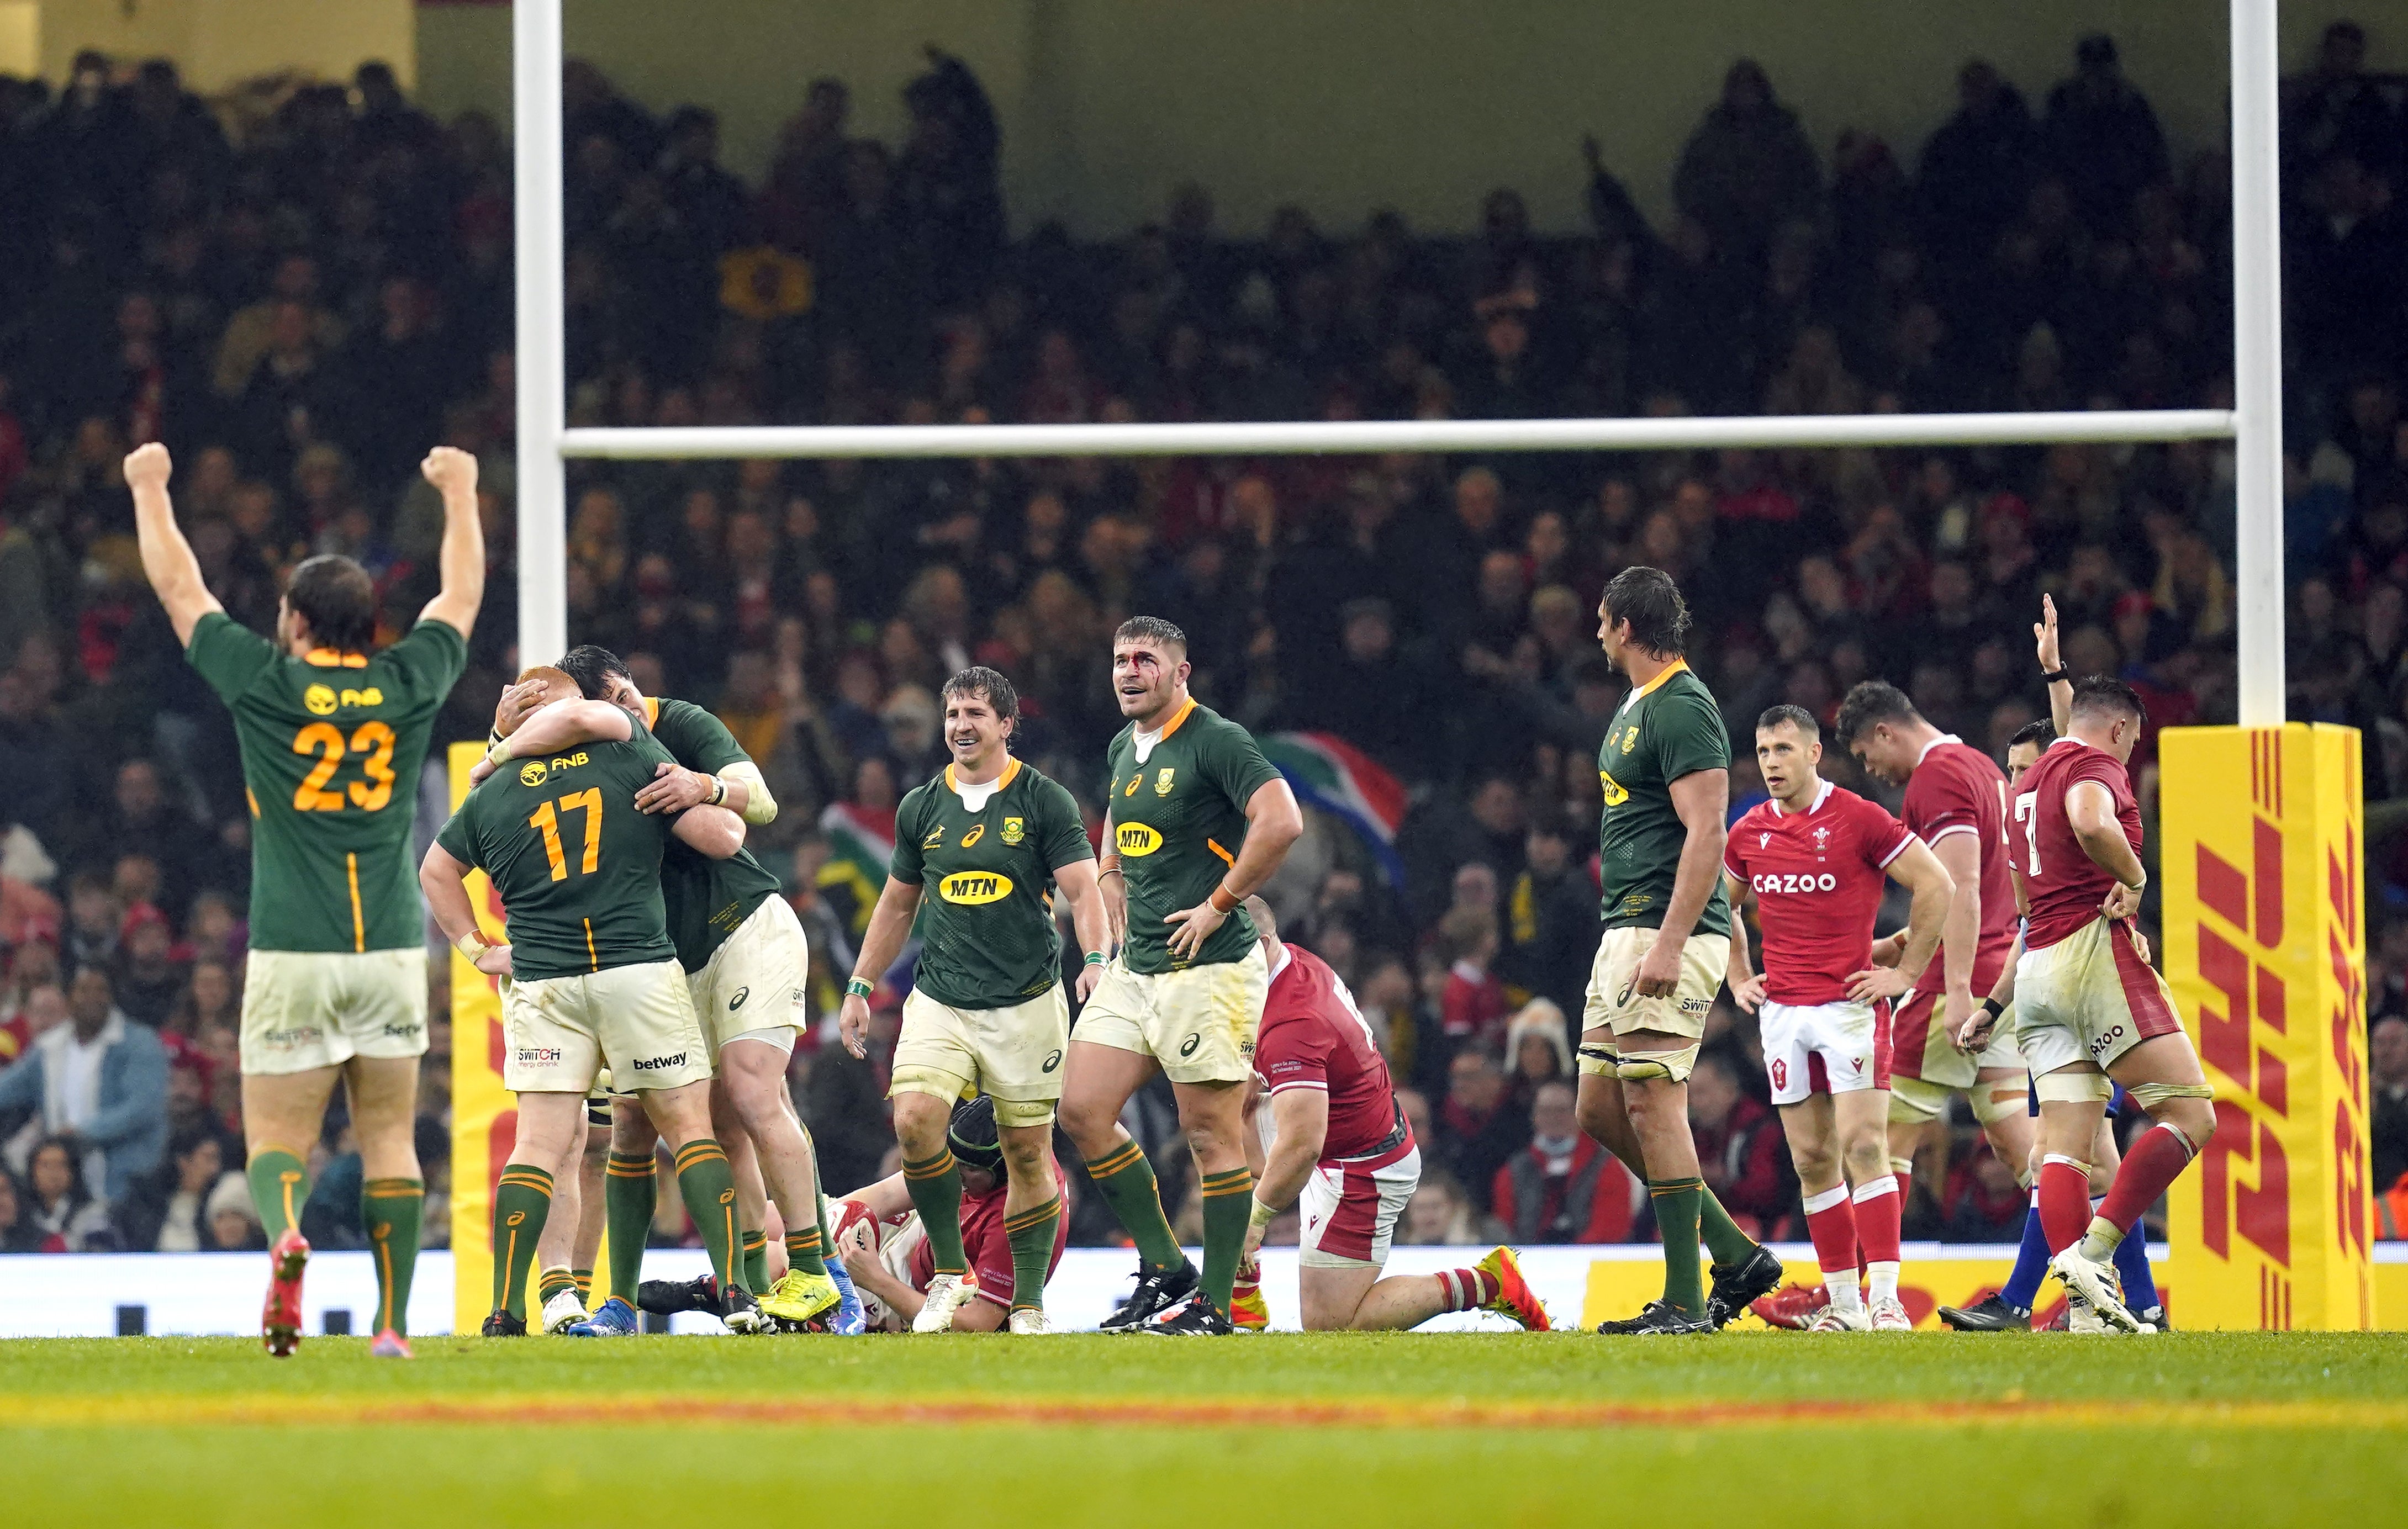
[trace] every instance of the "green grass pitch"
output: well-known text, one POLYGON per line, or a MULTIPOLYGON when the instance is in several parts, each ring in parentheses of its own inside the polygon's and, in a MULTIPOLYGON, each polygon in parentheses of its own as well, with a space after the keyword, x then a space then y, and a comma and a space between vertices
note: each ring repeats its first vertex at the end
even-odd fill
POLYGON ((0 1490, 10 1524, 373 1525, 960 1524, 1684 1524, 2239 1525, 2379 1523, 2408 1500, 2408 1336, 2176 1334, 2143 1339, 1731 1333, 1705 1340, 1609 1340, 1589 1336, 1283 1335, 1202 1342, 1140 1337, 643 1338, 606 1342, 425 1337, 409 1365, 370 1360, 364 1339, 311 1338, 286 1363, 232 1339, 23 1340, 0 1344, 0 1490))

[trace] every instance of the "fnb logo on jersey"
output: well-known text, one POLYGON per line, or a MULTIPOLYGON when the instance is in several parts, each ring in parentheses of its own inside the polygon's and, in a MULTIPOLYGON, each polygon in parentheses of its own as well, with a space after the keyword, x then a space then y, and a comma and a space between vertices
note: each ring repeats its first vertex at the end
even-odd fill
POLYGON ((1837 877, 1828 873, 1762 873, 1751 878, 1752 888, 1759 893, 1775 893, 1789 894, 1835 891, 1838 886, 1837 877))
POLYGON ((525 763, 519 773, 519 779, 523 787, 540 787, 548 778, 548 768, 544 762, 537 760, 525 763))
POLYGON ((1118 852, 1125 856, 1143 857, 1155 852, 1163 846, 1162 835, 1147 824, 1132 822, 1123 822, 1115 824, 1115 845, 1118 852))
POLYGON ((652 1058, 637 1058, 633 1064, 633 1069, 638 1072, 658 1071, 683 1066, 687 1061, 687 1052, 681 1051, 669 1056, 652 1058))
POLYGON ((303 705, 311 714, 321 716, 332 715, 338 707, 337 693, 331 687, 319 682, 306 687, 303 696, 303 705))
POLYGON ((1009 895, 1015 885, 1009 877, 991 872, 957 872, 944 878, 939 884, 939 893, 945 901, 958 905, 974 906, 994 903, 1009 895))

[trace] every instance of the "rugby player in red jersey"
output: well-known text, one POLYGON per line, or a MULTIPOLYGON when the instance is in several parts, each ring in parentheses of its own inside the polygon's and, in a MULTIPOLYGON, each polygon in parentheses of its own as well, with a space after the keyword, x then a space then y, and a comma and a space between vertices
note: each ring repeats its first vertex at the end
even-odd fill
POLYGON ((1910 1331, 1914 1323, 1898 1298, 1901 1191, 1890 1169, 1884 1134, 1889 1112, 1887 1002, 1903 993, 1937 950, 1954 883, 1932 850, 1877 805, 1821 779, 1819 729, 1810 712, 1779 705, 1761 714, 1756 736, 1756 761, 1770 799, 1752 808, 1732 826, 1724 851, 1726 888, 1735 908, 1754 898, 1763 940, 1764 972, 1751 974, 1743 929, 1735 922, 1727 984, 1742 1008, 1759 1011, 1766 1067, 1799 1179, 1809 1229, 1828 1289, 1828 1303, 1808 1326, 1810 1331, 1910 1331), (1902 961, 1890 966, 1872 965, 1872 935, 1885 874, 1909 889, 1913 897, 1902 961), (1870 1291, 1860 1297, 1854 1271, 1861 1239, 1870 1291))
MULTIPOLYGON (((2071 1301, 2128 1333, 2151 1330, 2125 1306, 2112 1260, 2129 1229, 2208 1142, 2215 1127, 2212 1093, 2162 979, 2149 965, 2132 921, 2147 881, 2139 855, 2143 832, 2126 767, 2146 721, 2144 707, 2130 687, 2110 677, 2090 677, 2074 684, 2066 732, 2015 784, 2010 829, 2014 878, 2028 921, 2014 987, 2019 1034, 2041 1106, 2040 1208, 2056 1274, 2071 1301), (2112 1092, 2111 1079, 2141 1105, 2154 1122, 2125 1158, 2102 1205, 2090 1212, 2088 1151, 2112 1092)), ((1981 1042, 1986 1009, 1968 1028, 1966 1043, 1981 1042)))
POLYGON ((1272 976, 1253 1058, 1257 1084, 1266 1093, 1275 1131, 1255 1192, 1243 1256, 1251 1264, 1270 1222, 1292 1204, 1298 1207, 1301 1324, 1308 1330, 1405 1330, 1445 1312, 1482 1309, 1501 1313, 1529 1331, 1549 1331, 1547 1313, 1526 1284, 1511 1250, 1500 1246, 1469 1268, 1382 1279, 1394 1227, 1420 1180, 1421 1155, 1370 1030, 1340 978, 1310 950, 1280 941, 1270 908, 1261 898, 1245 900, 1272 976))

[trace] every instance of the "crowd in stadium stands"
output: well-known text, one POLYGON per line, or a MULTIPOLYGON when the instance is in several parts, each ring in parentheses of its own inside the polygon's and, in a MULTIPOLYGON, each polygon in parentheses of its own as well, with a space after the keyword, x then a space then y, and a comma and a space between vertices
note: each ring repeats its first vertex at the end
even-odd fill
MULTIPOLYGON (((643 688, 712 706, 763 765, 784 811, 754 842, 776 855, 814 944, 814 1008, 831 1015, 899 793, 940 764, 939 685, 971 661, 1008 672, 1026 708, 1015 747, 1088 802, 1117 718, 1105 679, 1112 624, 1143 610, 1186 628, 1201 699, 1258 731, 1334 734, 1401 783, 1411 806, 1389 851, 1319 818, 1270 891, 1285 928, 1346 977, 1387 1050, 1431 1170, 1408 1219, 1412 1240, 1543 1242, 1651 1237, 1645 1198, 1572 1122, 1570 1046, 1597 936, 1595 751, 1623 690, 1591 635, 1601 581, 1632 562, 1675 572, 1698 617, 1693 653, 1742 750, 1761 707, 1788 700, 1827 717, 1855 680, 1888 676, 1937 723, 1994 752, 2042 707, 2027 624, 2053 591, 2071 667, 2131 679, 2157 725, 2232 718, 2234 500, 2227 443, 1979 450, 1443 457, 575 464, 568 533, 570 635, 627 655, 643 688)), ((1516 417, 2178 407, 2229 400, 2229 178, 2217 144, 2171 144, 2104 36, 2040 96, 1970 61, 1955 114, 1920 147, 1843 131, 1825 153, 1754 63, 1737 63, 1674 166, 1590 164, 1585 231, 1540 234, 1513 189, 1489 193, 1469 236, 1427 236, 1384 210, 1340 233, 1286 207, 1260 232, 1219 228, 1207 189, 1178 190, 1159 222, 1099 243, 1007 226, 995 114, 972 72, 941 52, 907 90, 904 142, 857 136, 842 81, 812 82, 757 187, 721 168, 709 108, 654 116, 580 62, 566 72, 568 370, 574 422, 606 424, 1516 417), (1671 169, 1676 216, 1651 221, 1619 178, 1671 169)), ((125 68, 88 54, 63 88, 0 79, 0 944, 1 1249, 257 1247, 240 1179, 235 1049, 248 858, 242 784, 221 707, 182 661, 136 559, 120 457, 154 436, 176 451, 178 506, 213 589, 240 621, 269 623, 283 570, 311 551, 345 551, 374 573, 396 629, 431 593, 440 505, 410 467, 437 440, 480 457, 494 577, 441 736, 480 738, 514 655, 510 162, 492 120, 431 121, 373 64, 352 81, 200 101, 164 61, 125 68)), ((2408 81, 2364 73, 2362 34, 2342 22, 2284 94, 2291 714, 2363 728, 2369 798, 2408 800, 2408 81)), ((1691 1090, 1704 1175, 1736 1216, 1795 1236, 1799 1199, 1745 1019, 1722 1006, 1691 1090)), ((2375 807, 2370 992, 2380 1187, 2408 1174, 2408 849, 2375 807)), ((869 1179, 894 1152, 882 1102, 896 995, 869 1062, 806 1045, 794 1076, 832 1192, 869 1179)), ((1965 1121, 1919 1160, 1908 1236, 2011 1237, 2023 1197, 1965 1121)), ((320 1248, 355 1245, 357 1165, 338 1108, 319 1150, 308 1236, 320 1248)), ((445 1185, 449 1036, 438 1022, 419 1147, 437 1196, 445 1185)), ((1186 1173, 1167 1098, 1134 1107, 1175 1204, 1186 1173)), ((1761 795, 1742 756, 1730 810, 1761 795)), ((1089 1203, 1077 1236, 1113 1230, 1089 1203)))

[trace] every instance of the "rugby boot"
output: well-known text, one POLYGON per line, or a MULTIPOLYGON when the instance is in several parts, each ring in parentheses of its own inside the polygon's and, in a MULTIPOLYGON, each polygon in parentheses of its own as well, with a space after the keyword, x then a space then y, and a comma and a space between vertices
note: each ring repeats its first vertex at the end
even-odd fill
POLYGON ((370 1350, 372 1357, 408 1359, 415 1357, 405 1337, 390 1327, 379 1332, 373 1341, 370 1350))
POLYGON ((1155 1270, 1140 1266, 1135 1287, 1097 1329, 1107 1333, 1125 1333, 1138 1330, 1151 1319, 1185 1300, 1197 1291, 1200 1277, 1193 1265, 1183 1260, 1177 1268, 1155 1270))
POLYGON ((1010 1310, 1008 1317, 1007 1331, 1016 1336, 1047 1336, 1055 1333, 1043 1310, 1038 1308, 1015 1308, 1010 1310))
POLYGON ((932 1277, 924 1293, 923 1308, 913 1318, 910 1330, 916 1334, 942 1333, 950 1330, 955 1313, 964 1303, 979 1294, 979 1289, 973 1276, 966 1274, 937 1274, 932 1277))
POLYGON ((1808 1333, 1861 1332, 1873 1330, 1872 1316, 1864 1306, 1845 1308, 1832 1304, 1826 1305, 1813 1314, 1803 1329, 1808 1333))
POLYGON ((543 1305, 540 1316, 541 1330, 548 1335, 558 1336, 569 1327, 586 1320, 587 1313, 582 1300, 573 1289, 563 1289, 543 1305))
POLYGON ((1753 1302, 1750 1308, 1753 1314, 1771 1327, 1796 1331, 1809 1331, 1818 1313, 1830 1304, 1827 1285, 1810 1286, 1791 1283, 1753 1302))
POLYGON ((311 1248, 296 1228, 287 1227, 279 1236, 270 1250, 271 1277, 262 1319, 263 1340, 268 1354, 286 1358, 295 1351, 302 1337, 303 1319, 301 1305, 303 1276, 311 1248))
POLYGON ((1936 1314, 1945 1326, 1960 1332, 2028 1332, 2032 1330, 2032 1313, 2020 1310, 2008 1303, 1996 1292, 1969 1308, 1940 1307, 1936 1314))
POLYGON ((2127 1333, 2140 1332, 2143 1323, 2123 1305, 2118 1279, 2111 1263, 2086 1257, 2078 1242, 2051 1258, 2048 1270, 2063 1283, 2070 1296, 2079 1295, 2103 1322, 2127 1333))
POLYGON ((1512 1249, 1499 1246, 1474 1265, 1475 1269, 1497 1281, 1499 1293, 1481 1308, 1506 1316, 1528 1332, 1547 1332, 1553 1330, 1545 1308, 1526 1282, 1512 1249))
POLYGON ((622 1298, 614 1295, 607 1300, 588 1318, 564 1330, 566 1336, 581 1338, 636 1336, 639 1331, 639 1322, 636 1311, 622 1298))
POLYGON ((1166 1336, 1232 1336, 1240 1332, 1209 1297, 1199 1292, 1177 1308, 1159 1315, 1143 1325, 1142 1332, 1166 1336))
POLYGON ((1747 1312, 1753 1303, 1776 1288, 1783 1280, 1784 1267, 1779 1256, 1759 1243, 1747 1257, 1735 1265, 1713 1265, 1710 1270, 1711 1283, 1706 1304, 1705 1320, 1717 1330, 1747 1312))
POLYGON ((867 1319, 862 1301, 841 1258, 831 1251, 824 1258, 827 1272, 839 1293, 838 1304, 829 1320, 829 1331, 839 1336, 859 1336, 867 1332, 867 1319))
POLYGON ((790 1268, 760 1301, 761 1311, 784 1325, 803 1325, 834 1312, 841 1299, 841 1293, 831 1276, 809 1274, 790 1268))
POLYGON ((727 1290, 720 1314, 724 1322, 731 1333, 741 1335, 764 1333, 770 1330, 770 1319, 765 1315, 758 1301, 752 1293, 739 1284, 727 1290))
POLYGON ((480 1330, 481 1336, 489 1338, 499 1337, 515 1337, 527 1336, 527 1327, 523 1318, 512 1315, 505 1309, 497 1309, 485 1320, 480 1330))
POLYGON ((707 1273, 687 1280, 652 1279, 641 1281, 638 1289, 636 1305, 641 1311, 666 1316, 695 1311, 716 1314, 722 1309, 719 1292, 713 1274, 707 1273))
POLYGON ((1901 1302, 1892 1295, 1875 1300, 1870 1304, 1870 1326, 1875 1332, 1913 1332, 1914 1327, 1914 1322, 1901 1302))

